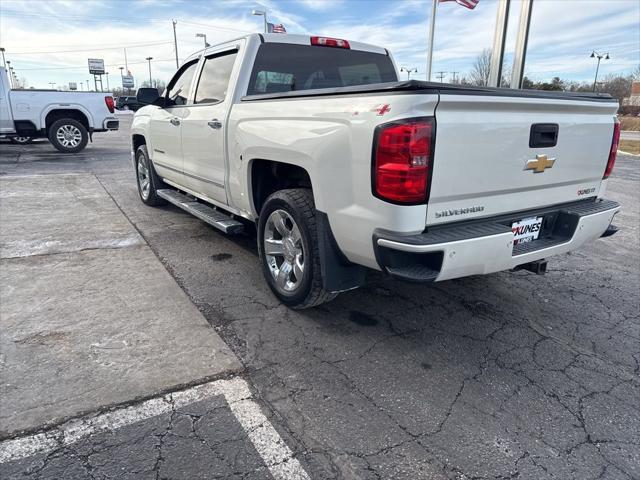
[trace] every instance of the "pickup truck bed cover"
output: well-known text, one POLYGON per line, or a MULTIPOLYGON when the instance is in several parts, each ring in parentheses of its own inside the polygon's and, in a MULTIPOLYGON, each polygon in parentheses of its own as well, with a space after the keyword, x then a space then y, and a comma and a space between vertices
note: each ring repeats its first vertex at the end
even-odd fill
POLYGON ((575 100, 609 102, 613 100, 610 94, 605 93, 528 90, 458 85, 413 80, 405 81, 331 88, 299 90, 243 96, 242 101, 253 101, 298 98, 304 97, 371 94, 382 92, 388 94, 402 93, 407 92, 420 94, 463 95, 476 95, 507 97, 542 98, 564 100, 575 100))

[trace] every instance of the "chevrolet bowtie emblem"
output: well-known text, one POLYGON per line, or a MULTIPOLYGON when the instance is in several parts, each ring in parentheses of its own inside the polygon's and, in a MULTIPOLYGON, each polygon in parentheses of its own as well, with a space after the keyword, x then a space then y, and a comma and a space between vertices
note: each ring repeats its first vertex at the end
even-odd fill
POLYGON ((532 159, 527 161, 525 168, 525 170, 532 170, 536 173, 543 173, 546 168, 552 168, 555 162, 556 158, 549 158, 544 154, 540 155, 536 155, 536 160, 532 159))

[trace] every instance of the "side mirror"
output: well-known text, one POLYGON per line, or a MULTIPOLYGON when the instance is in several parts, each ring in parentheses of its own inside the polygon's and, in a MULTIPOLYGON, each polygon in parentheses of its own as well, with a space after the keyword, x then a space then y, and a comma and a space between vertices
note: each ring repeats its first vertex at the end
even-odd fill
POLYGON ((136 95, 137 102, 143 105, 149 105, 153 104, 159 106, 164 106, 164 98, 160 97, 157 88, 139 88, 136 95))

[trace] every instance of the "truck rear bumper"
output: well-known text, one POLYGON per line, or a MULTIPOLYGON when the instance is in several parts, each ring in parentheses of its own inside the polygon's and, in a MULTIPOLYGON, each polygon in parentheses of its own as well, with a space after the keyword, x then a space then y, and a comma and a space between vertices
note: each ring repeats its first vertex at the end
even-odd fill
POLYGON ((103 129, 106 130, 118 130, 119 128, 119 119, 114 117, 107 117, 103 122, 103 129))
POLYGON ((431 228, 421 234, 406 236, 380 231, 374 233, 374 248, 378 263, 382 270, 401 279, 420 282, 433 282, 480 274, 485 274, 509 269, 554 255, 566 253, 602 236, 608 230, 614 216, 621 208, 615 201, 591 199, 563 205, 481 220, 431 228), (512 222, 535 216, 544 218, 539 239, 514 246, 512 227, 512 222))

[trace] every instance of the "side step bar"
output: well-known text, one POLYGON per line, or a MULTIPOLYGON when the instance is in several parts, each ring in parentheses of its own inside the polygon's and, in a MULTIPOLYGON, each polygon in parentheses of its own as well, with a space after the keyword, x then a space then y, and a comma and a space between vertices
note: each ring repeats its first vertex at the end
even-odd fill
POLYGON ((202 220, 212 226, 228 234, 236 234, 241 232, 245 229, 243 224, 218 210, 199 202, 194 199, 175 190, 169 189, 158 189, 157 194, 162 198, 202 220))

